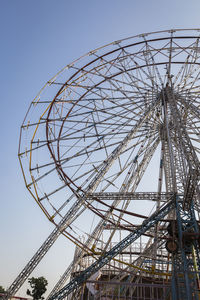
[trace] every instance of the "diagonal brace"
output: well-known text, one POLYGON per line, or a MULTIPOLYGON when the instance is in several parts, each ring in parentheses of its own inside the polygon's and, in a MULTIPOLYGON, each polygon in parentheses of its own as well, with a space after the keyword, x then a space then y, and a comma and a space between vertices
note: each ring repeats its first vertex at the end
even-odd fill
POLYGON ((128 246, 136 240, 143 234, 153 226, 156 224, 169 213, 169 211, 173 209, 175 205, 173 200, 172 200, 164 206, 158 211, 154 213, 147 219, 143 222, 141 226, 140 226, 112 248, 112 249, 103 255, 96 261, 84 271, 73 279, 64 287, 58 292, 52 296, 49 300, 59 299, 60 300, 64 298, 68 295, 75 289, 79 286, 105 265, 113 258, 120 253, 128 246))

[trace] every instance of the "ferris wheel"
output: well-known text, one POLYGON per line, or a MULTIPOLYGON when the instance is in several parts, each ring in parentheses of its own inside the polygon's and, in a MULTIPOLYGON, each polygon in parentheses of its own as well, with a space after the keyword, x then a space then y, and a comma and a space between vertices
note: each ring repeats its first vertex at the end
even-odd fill
MULTIPOLYGON (((136 276, 136 268, 143 274, 150 271, 143 261, 147 255, 156 276, 161 278, 163 273, 181 273, 179 260, 187 264, 193 250, 198 270, 199 266, 198 222, 199 218, 199 173, 200 99, 200 48, 199 43, 200 33, 198 29, 186 29, 147 33, 114 42, 90 52, 86 55, 68 65, 49 81, 31 103, 21 128, 19 151, 19 158, 26 186, 48 219, 56 225, 54 230, 8 290, 9 294, 15 293, 53 244, 61 233, 77 246, 76 259, 70 264, 50 295, 50 299, 61 299, 75 290, 74 299, 79 299, 80 291, 79 286, 106 265, 112 265, 112 260, 118 260, 118 273, 128 273, 132 278, 136 276), (146 245, 141 252, 134 256, 128 266, 123 251, 139 238, 142 238, 142 243, 146 245), (85 255, 92 257, 91 262, 80 270, 80 262, 85 255), (59 292, 68 277, 79 272, 78 277, 59 292), (161 250, 169 253, 162 256, 162 274, 159 270, 161 250), (179 249, 184 236, 187 241, 183 251, 179 249), (193 234, 193 240, 188 237, 188 233, 193 234)), ((192 263, 192 268, 187 267, 188 277, 184 296, 195 284, 198 272, 192 263), (191 280, 190 272, 196 272, 194 276, 195 280, 191 280)), ((182 283, 175 283, 178 291, 182 283)))

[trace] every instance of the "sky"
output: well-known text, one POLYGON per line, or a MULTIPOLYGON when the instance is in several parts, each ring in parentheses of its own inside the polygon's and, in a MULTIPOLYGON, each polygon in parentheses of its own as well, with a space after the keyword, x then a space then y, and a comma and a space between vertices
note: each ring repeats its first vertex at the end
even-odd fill
MULTIPOLYGON (((166 1, 160 0, 69 0, 0 0, 0 30, 1 42, 0 51, 1 69, 0 74, 1 96, 0 165, 1 214, 0 219, 0 283, 4 288, 8 287, 54 228, 52 224, 48 221, 25 188, 17 155, 18 149, 20 127, 29 105, 44 84, 62 68, 69 63, 89 51, 113 41, 146 32, 152 32, 160 30, 179 28, 200 28, 200 0, 170 0, 166 1)), ((49 292, 68 265, 71 250, 67 246, 65 238, 61 236, 33 273, 32 276, 45 276, 49 282, 49 292)), ((26 285, 18 292, 18 296, 26 296, 26 285)))

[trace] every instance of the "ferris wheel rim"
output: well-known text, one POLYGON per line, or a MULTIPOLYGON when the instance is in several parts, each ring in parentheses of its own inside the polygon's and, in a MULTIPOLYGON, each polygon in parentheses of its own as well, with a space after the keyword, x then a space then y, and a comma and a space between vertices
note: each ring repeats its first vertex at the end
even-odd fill
MULTIPOLYGON (((66 86, 76 75, 78 73, 85 68, 86 65, 90 65, 104 56, 108 55, 108 53, 104 53, 103 55, 97 58, 85 65, 75 73, 63 84, 59 90, 51 103, 49 108, 48 113, 46 124, 47 145, 51 154, 54 159, 54 160, 57 170, 60 170, 62 176, 64 174, 65 178, 70 182, 78 189, 82 192, 85 192, 80 187, 72 182, 70 178, 61 168, 60 159, 60 155, 58 155, 58 159, 54 158, 54 153, 52 152, 50 146, 49 148, 48 131, 49 117, 53 106, 56 100, 57 96, 61 94, 63 90, 66 86)), ((134 36, 129 38, 123 39, 121 40, 123 41, 136 37, 142 37, 146 35, 161 33, 173 33, 177 31, 181 31, 181 29, 179 30, 173 29, 175 30, 167 31, 169 30, 159 31, 157 32, 134 36)), ((130 47, 135 44, 133 42, 131 45, 123 46, 114 50, 109 52, 110 53, 118 51, 123 48, 128 47, 130 47)), ((193 38, 195 37, 196 38, 198 36, 187 36, 189 37, 181 36, 176 36, 175 39, 193 38)), ((162 40, 164 39, 163 38, 160 38, 156 39, 151 39, 146 41, 155 41, 162 40)), ((100 48, 96 48, 98 49, 96 50, 104 48, 108 45, 112 45, 116 43, 117 42, 113 42, 113 43, 108 44, 100 48)), ((158 63, 155 65, 164 65, 168 62, 166 60, 165 62, 158 63)), ((173 63, 180 64, 180 65, 184 63, 184 61, 180 61, 178 62, 172 62, 173 65, 173 63)), ((77 104, 84 96, 83 94, 77 101, 77 104)), ((169 36, 164 38, 166 40, 168 40, 172 37, 169 36)), ((141 44, 146 42, 144 40, 137 43, 141 44)), ((135 69, 145 67, 145 66, 135 67, 135 69)), ((88 55, 91 55, 92 50, 91 52, 89 52, 84 56, 88 55)), ((119 75, 120 74, 115 74, 111 77, 115 77, 119 75)), ((90 91, 86 90, 85 95, 90 91)), ((195 29, 187 29, 191 31, 195 29)), ((58 145, 60 141, 58 137, 58 145)), ((59 144, 58 146, 58 154, 59 152, 59 144)), ((60 137, 62 129, 59 134, 59 135, 60 137)), ((107 80, 105 78, 102 82, 107 80)), ((99 86, 102 83, 98 83, 99 86)), ((65 119, 67 119, 67 116, 65 116, 65 119)), ((63 125, 65 121, 63 119, 63 125)), ((122 72, 120 73, 124 72, 126 71, 120 71, 122 72)), ((75 191, 72 188, 73 192, 75 191)), ((199 29, 196 30, 199 31, 199 29)), ((76 105, 75 103, 74 106, 76 105)), ((73 109, 72 107, 71 110, 73 109)))

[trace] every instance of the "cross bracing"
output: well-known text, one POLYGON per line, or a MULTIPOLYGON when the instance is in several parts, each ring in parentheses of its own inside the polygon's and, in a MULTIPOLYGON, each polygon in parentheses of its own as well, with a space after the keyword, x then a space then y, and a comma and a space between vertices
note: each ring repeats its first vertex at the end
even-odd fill
MULTIPOLYGON (((54 230, 8 289, 8 294, 15 294, 57 239, 61 233, 77 245, 76 255, 50 294, 49 299, 62 288, 68 278, 75 276, 86 257, 93 257, 93 264, 88 262, 87 268, 99 265, 105 254, 112 253, 111 245, 119 242, 119 231, 123 242, 129 228, 138 233, 143 224, 173 200, 173 207, 167 215, 154 224, 152 228, 142 233, 141 237, 148 247, 137 256, 130 257, 131 265, 125 270, 126 259, 118 252, 115 257, 121 270, 117 276, 139 285, 144 279, 144 273, 148 274, 149 268, 153 270, 163 269, 163 275, 168 271, 173 293, 173 299, 177 299, 180 289, 184 284, 182 299, 193 299, 198 293, 197 279, 199 254, 198 241, 199 205, 199 142, 200 130, 199 113, 200 63, 199 30, 172 30, 141 35, 115 42, 91 52, 64 68, 58 75, 51 79, 32 102, 21 129, 19 157, 26 186, 49 220, 56 225, 54 230), (190 250, 181 251, 179 246, 174 253, 176 245, 182 245, 187 236, 190 250), (169 252, 160 263, 162 249, 169 252), (175 273, 183 274, 175 280, 175 273), (140 271, 135 272, 139 262, 140 271), (148 263, 146 258, 144 253, 148 253, 148 263), (178 232, 173 224, 179 226, 178 232), (86 224, 85 220, 94 220, 86 224), (83 242, 79 236, 84 236, 83 242), (183 264, 186 269, 180 269, 183 264), (193 295, 188 290, 194 290, 193 295)), ((71 294, 74 299, 81 299, 82 283, 84 278, 71 294)), ((135 297, 136 289, 122 287, 121 292, 135 297)), ((112 260, 106 263, 102 270, 113 264, 112 260)), ((156 279, 156 271, 151 272, 151 280, 156 279)), ((115 276, 112 269, 109 276, 115 276)), ((108 293, 112 290, 105 286, 108 293)), ((80 269, 84 275, 84 267, 80 269)), ((91 292, 86 289, 85 293, 91 292)))
POLYGON ((93 274, 100 269, 114 257, 124 249, 135 240, 141 236, 146 230, 150 228, 158 222, 162 218, 173 208, 174 202, 172 201, 167 204, 160 210, 150 217, 148 220, 144 221, 140 227, 134 231, 123 240, 106 253, 98 260, 81 274, 73 279, 72 281, 56 294, 49 299, 63 299, 79 285, 84 282, 93 274))

